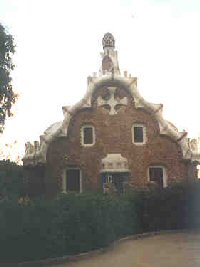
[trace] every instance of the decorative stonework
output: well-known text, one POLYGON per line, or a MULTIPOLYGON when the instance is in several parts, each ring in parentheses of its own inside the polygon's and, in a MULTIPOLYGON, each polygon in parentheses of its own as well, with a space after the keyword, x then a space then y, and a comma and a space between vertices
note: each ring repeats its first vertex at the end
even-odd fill
POLYGON ((126 106, 128 103, 127 97, 125 97, 121 99, 119 97, 115 97, 115 95, 116 87, 108 87, 110 94, 110 96, 108 100, 103 99, 102 97, 98 97, 97 100, 97 106, 103 107, 105 108, 109 107, 109 113, 110 115, 114 115, 117 114, 118 110, 116 110, 117 105, 120 109, 121 106, 126 106))
POLYGON ((127 159, 121 156, 121 154, 107 154, 107 156, 106 157, 102 159, 101 166, 102 164, 101 171, 102 172, 128 172, 130 171, 128 167, 128 163, 127 159))
POLYGON ((25 155, 23 159, 24 163, 24 165, 37 165, 37 163, 45 163, 46 161, 46 154, 49 143, 57 136, 59 136, 62 131, 63 131, 62 126, 63 126, 63 122, 58 122, 53 124, 45 130, 44 134, 40 136, 40 142, 38 141, 34 141, 34 145, 29 142, 28 141, 25 145, 25 155))
POLYGON ((34 147, 30 142, 26 142, 28 143, 25 143, 25 155, 29 155, 33 153, 34 153, 34 147))
POLYGON ((198 153, 199 152, 198 141, 197 139, 191 139, 190 142, 190 149, 193 151, 191 152, 198 153))
POLYGON ((107 47, 111 47, 114 48, 115 46, 115 41, 113 35, 110 33, 106 33, 103 38, 102 41, 103 48, 107 47))
POLYGON ((114 48, 115 48, 115 41, 113 35, 110 33, 106 33, 103 38, 102 42, 103 46, 103 53, 101 53, 102 59, 102 65, 100 69, 100 74, 103 75, 107 75, 108 73, 112 73, 113 77, 115 75, 119 75, 120 73, 120 71, 118 61, 118 55, 114 48))

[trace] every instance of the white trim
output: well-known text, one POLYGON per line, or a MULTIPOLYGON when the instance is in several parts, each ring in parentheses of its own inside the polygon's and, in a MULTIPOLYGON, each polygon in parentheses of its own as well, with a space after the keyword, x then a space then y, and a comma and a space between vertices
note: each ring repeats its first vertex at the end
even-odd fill
POLYGON ((113 178, 112 174, 108 175, 106 177, 106 183, 113 183, 113 178))
POLYGON ((101 168, 100 173, 111 173, 109 172, 114 173, 127 173, 132 172, 128 169, 102 169, 101 168))
POLYGON ((61 175, 62 179, 62 188, 61 189, 62 193, 66 193, 67 192, 66 189, 66 170, 68 169, 64 169, 62 173, 62 177, 61 175))
POLYGON ((81 169, 79 169, 80 171, 80 192, 81 194, 83 190, 82 185, 82 173, 81 169))
POLYGON ((101 160, 101 168, 100 172, 102 173, 109 172, 130 172, 130 170, 128 168, 128 163, 127 159, 120 154, 107 154, 107 156, 101 160))
POLYGON ((197 178, 200 179, 200 164, 198 164, 197 167, 197 178))
POLYGON ((89 124, 84 124, 81 128, 80 135, 81 145, 85 147, 89 147, 94 145, 95 143, 96 136, 95 135, 95 129, 93 125, 89 124), (93 140, 92 144, 84 144, 84 128, 92 128, 92 136, 93 140))
POLYGON ((67 170, 73 169, 77 170, 77 168, 80 172, 80 188, 79 193, 82 193, 83 189, 82 191, 82 172, 80 168, 76 167, 68 167, 64 169, 62 175, 62 190, 61 188, 62 193, 66 193, 68 192, 66 186, 67 188, 67 178, 66 174, 67 170))
POLYGON ((148 181, 151 183, 152 183, 154 182, 150 180, 149 171, 150 168, 162 168, 163 172, 163 188, 167 187, 167 171, 165 167, 161 165, 152 165, 148 167, 147 172, 148 181))
POLYGON ((138 123, 134 123, 132 126, 131 130, 132 138, 132 143, 136 145, 142 145, 146 144, 147 140, 146 131, 146 126, 143 124, 138 123), (143 129, 143 142, 135 142, 134 139, 135 139, 134 136, 134 128, 137 127, 142 127, 143 129))

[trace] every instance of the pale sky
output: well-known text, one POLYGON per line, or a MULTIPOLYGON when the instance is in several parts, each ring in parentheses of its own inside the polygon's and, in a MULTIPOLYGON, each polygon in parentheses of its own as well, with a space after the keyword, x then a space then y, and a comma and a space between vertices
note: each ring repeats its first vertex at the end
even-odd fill
POLYGON ((14 60, 16 67, 13 73, 13 83, 15 90, 20 95, 15 108, 15 116, 7 120, 4 134, 0 136, 0 145, 18 140, 17 153, 22 155, 24 151, 24 142, 38 140, 39 137, 49 125, 63 119, 62 106, 74 104, 82 98, 87 88, 87 76, 99 70, 101 60, 100 55, 102 48, 101 42, 104 34, 109 31, 115 36, 119 59, 120 71, 128 70, 133 76, 138 77, 138 88, 142 96, 149 102, 164 104, 164 117, 178 127, 181 132, 185 128, 191 138, 197 137, 200 131, 199 119, 200 85, 200 0, 98 0, 0 0, 0 22, 7 27, 10 33, 14 36, 16 45, 16 53, 14 60))

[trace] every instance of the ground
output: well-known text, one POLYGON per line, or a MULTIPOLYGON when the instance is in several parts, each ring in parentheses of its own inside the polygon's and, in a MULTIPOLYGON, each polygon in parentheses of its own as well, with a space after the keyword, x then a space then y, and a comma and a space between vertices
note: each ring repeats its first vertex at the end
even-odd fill
POLYGON ((177 267, 200 267, 200 232, 190 232, 188 233, 171 233, 147 237, 143 239, 122 241, 124 242, 115 245, 113 249, 110 249, 106 252, 102 254, 92 256, 86 259, 79 260, 74 262, 69 262, 55 265, 47 265, 53 267, 108 267, 112 266, 117 267, 177 267))

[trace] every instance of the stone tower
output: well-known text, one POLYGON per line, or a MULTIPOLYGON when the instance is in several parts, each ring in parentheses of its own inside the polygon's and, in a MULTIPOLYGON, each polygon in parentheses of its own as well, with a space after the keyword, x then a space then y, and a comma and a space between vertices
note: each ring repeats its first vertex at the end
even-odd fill
POLYGON ((102 65, 100 71, 103 75, 104 74, 111 72, 117 75, 120 75, 120 71, 118 61, 118 57, 117 52, 115 49, 115 40, 112 34, 110 33, 106 33, 103 38, 102 41, 103 48, 104 52, 102 54, 101 52, 102 60, 102 65))

